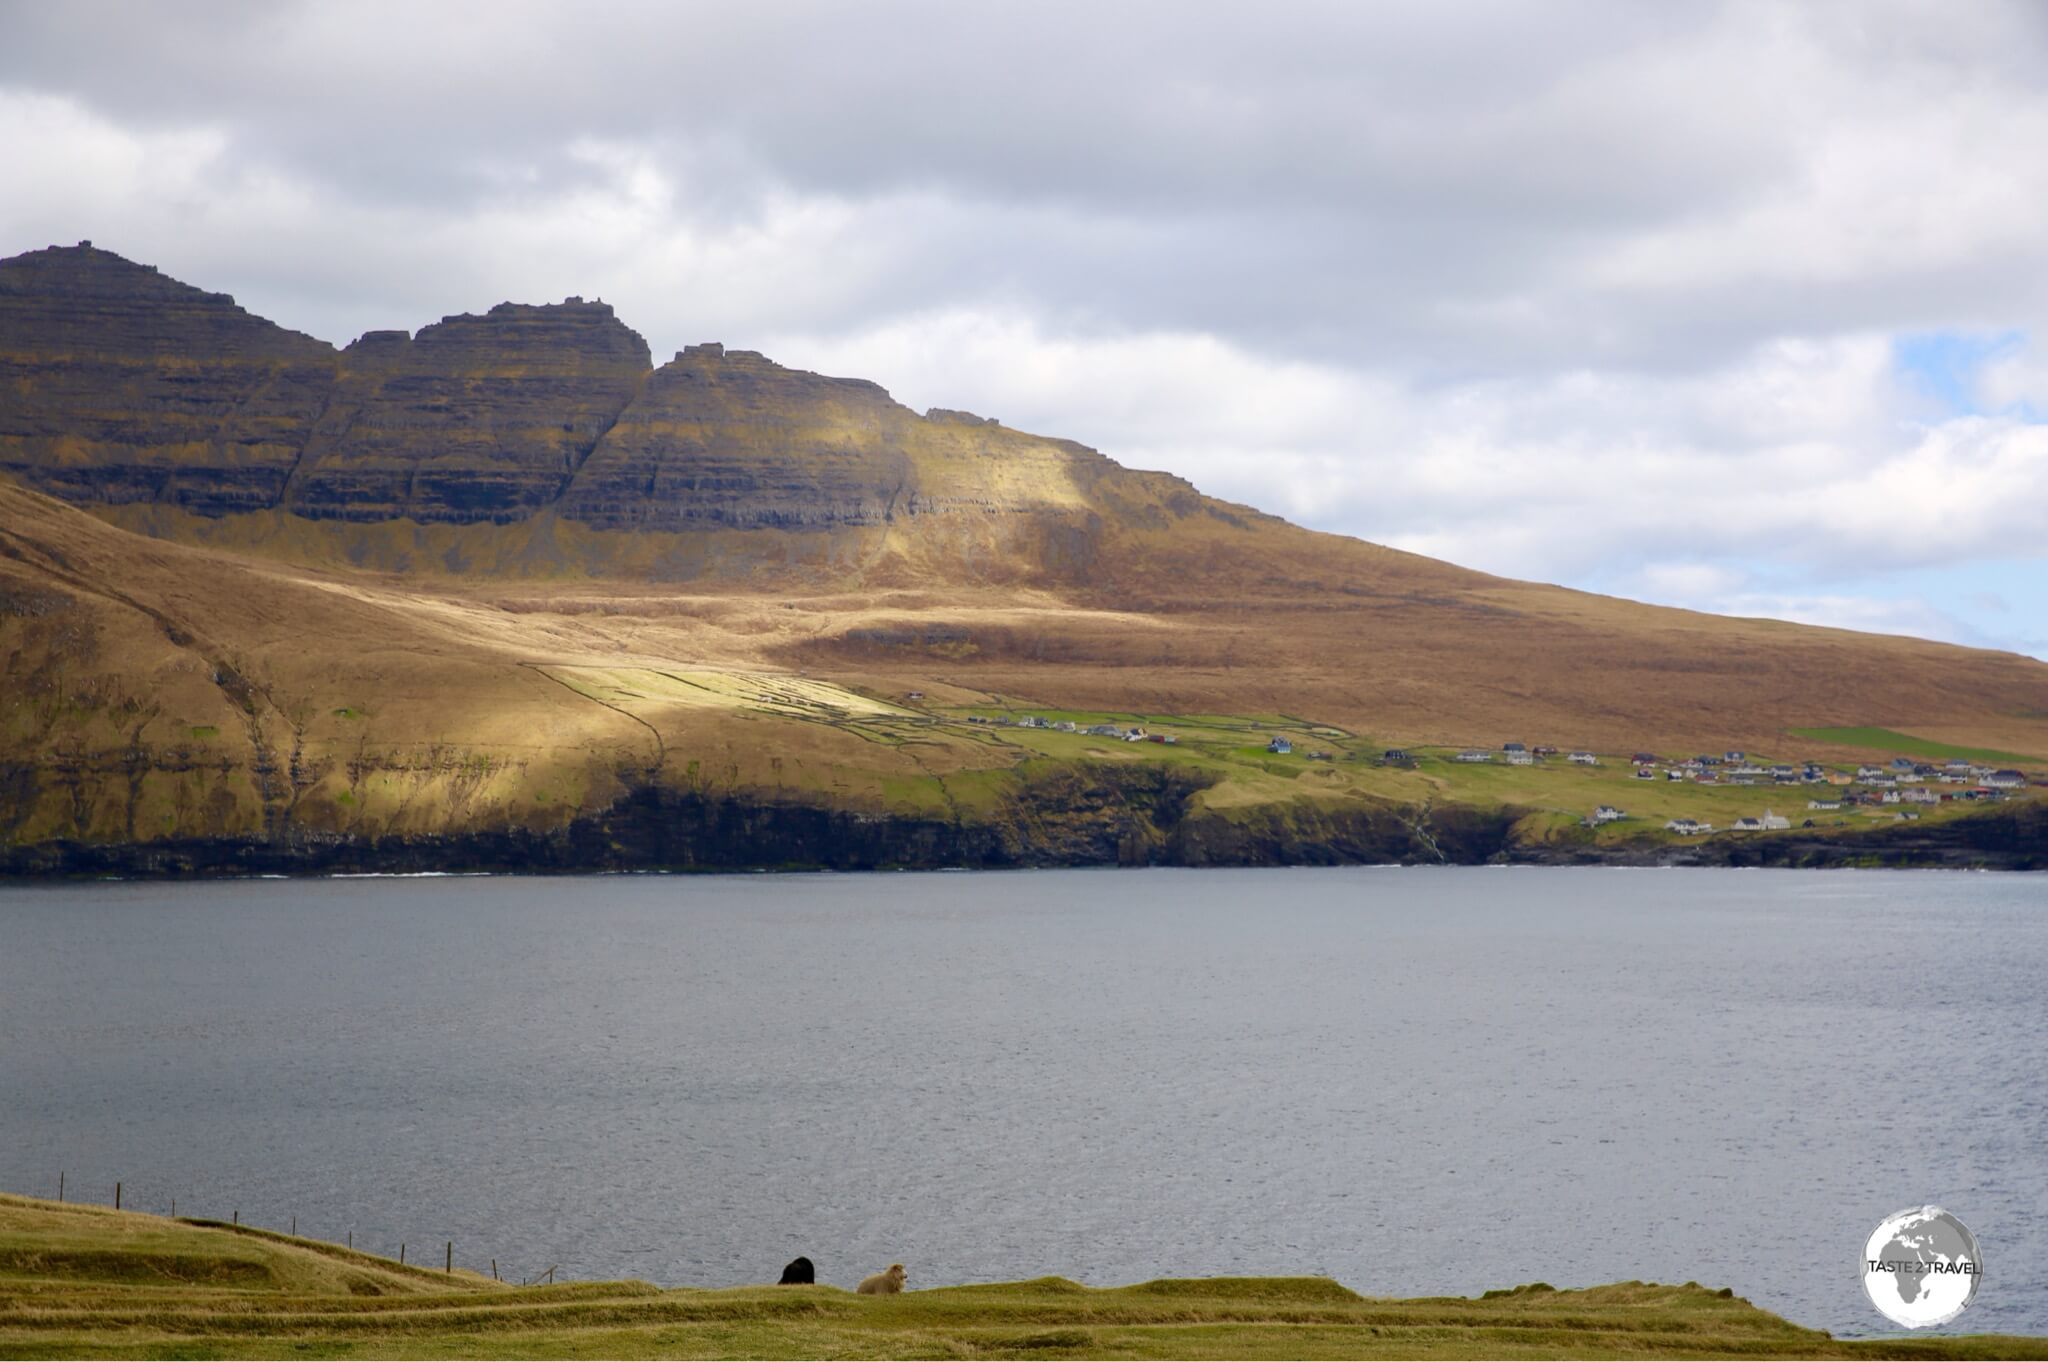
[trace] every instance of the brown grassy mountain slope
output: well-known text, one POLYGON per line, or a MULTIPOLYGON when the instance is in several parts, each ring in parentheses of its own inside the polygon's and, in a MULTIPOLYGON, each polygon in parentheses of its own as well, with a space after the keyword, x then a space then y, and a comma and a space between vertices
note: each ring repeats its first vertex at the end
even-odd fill
MULTIPOLYGON (((999 822, 1012 848, 1074 833, 1054 818, 1134 800, 1128 767, 1151 762, 1151 794, 1200 808, 1425 807, 1463 796, 1434 777, 1402 786, 1343 765, 1376 745, 1546 743, 1604 751, 1745 749, 1829 756, 1790 728, 1873 725, 2006 753, 2048 754, 2048 667, 2029 659, 1904 639, 1676 611, 1499 578, 1292 525, 1084 449, 953 412, 911 413, 871 384, 791 371, 750 353, 696 346, 650 372, 642 343, 599 303, 500 308, 335 351, 107 253, 80 248, 0 260, 0 460, 0 510, 0 847, 235 837, 273 844, 569 827, 649 790, 734 803, 914 817, 944 828, 999 822), (1244 731, 1201 752, 1118 745, 1054 749, 965 721, 969 711, 1013 708, 1241 718, 1244 731), (1341 761, 1315 772, 1229 762, 1230 747, 1263 744, 1251 725, 1331 728, 1341 761)), ((1131 836, 1097 819, 1097 848, 1131 836)))
MULTIPOLYGON (((1360 742, 1485 741, 1506 732, 1617 751, 1654 732, 1662 745, 1782 747, 1784 724, 1871 720, 2041 752, 2042 723, 2010 713, 2040 668, 1915 642, 1695 617, 1503 582, 1455 599, 1366 593, 1332 608, 1279 609, 1257 595, 1198 610, 1154 602, 1110 608, 1043 590, 685 591, 661 585, 434 580, 301 567, 142 538, 28 490, 0 483, 0 652, 9 684, 0 712, 0 843, 139 843, 225 837, 279 844, 506 829, 561 830, 648 789, 749 803, 1004 825, 1011 840, 1068 835, 1033 822, 1130 795, 1108 787, 1048 795, 1024 788, 1054 765, 1181 761, 1211 803, 1283 806, 1302 799, 1432 800, 1432 786, 1317 785, 1337 768, 1270 771, 1219 767, 1194 748, 1098 742, 1054 750, 959 721, 963 711, 1009 703, 1178 715, 1272 715, 1271 727, 1336 724, 1360 742), (1629 662, 1646 645, 1703 658, 1676 674, 1629 662), (1672 674, 1688 687, 1679 707, 1652 683, 1672 674), (1758 692, 1782 697, 1782 714, 1755 707, 1758 692)), ((1087 844, 1115 855, 1113 828, 1087 844)))

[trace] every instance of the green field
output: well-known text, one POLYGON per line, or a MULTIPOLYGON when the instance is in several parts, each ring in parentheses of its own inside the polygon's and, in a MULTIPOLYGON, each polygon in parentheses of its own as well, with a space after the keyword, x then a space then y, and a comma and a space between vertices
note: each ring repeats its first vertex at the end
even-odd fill
POLYGON ((1796 736, 1837 746, 1863 748, 1906 756, 1940 759, 1956 758, 1983 763, 2017 764, 2041 762, 2043 758, 2031 755, 1945 744, 1874 726, 1857 727, 1810 728, 1789 730, 1796 736))
MULTIPOLYGON (((1455 762, 1456 748, 1411 748, 1414 759, 1408 766, 1383 766, 1377 761, 1385 743, 1288 716, 1171 715, 978 706, 946 717, 962 725, 967 715, 1021 717, 1029 714, 1081 724, 1110 723, 1176 735, 1176 744, 1126 743, 1118 739, 1008 726, 969 729, 988 743, 1030 755, 1015 770, 1045 770, 1072 760, 1171 764, 1214 782, 1196 801, 1212 811, 1255 810, 1307 799, 1327 804, 1363 799, 1408 807, 1453 805, 1524 810, 1516 835, 1525 842, 1591 845, 1697 842, 1665 831, 1664 823, 1681 815, 1714 825, 1716 838, 1760 836, 1729 831, 1736 819, 1773 812, 1828 833, 1895 824, 1895 806, 1808 810, 1808 800, 1840 798, 1840 789, 1823 784, 1741 784, 1637 779, 1626 754, 1606 753, 1590 768, 1553 757, 1525 766, 1508 766, 1497 751, 1488 763, 1455 762), (1601 803, 1621 808, 1628 817, 1595 829, 1580 824, 1601 803), (1263 745, 1275 733, 1293 740, 1292 755, 1268 754, 1263 745), (1315 749, 1329 753, 1330 761, 1309 758, 1315 749)), ((1923 824, 1967 817, 1977 806, 1955 802, 1913 809, 1923 824)), ((1006 787, 1001 777, 966 790, 960 807, 983 807, 1006 787)), ((1760 761, 1804 759, 1796 750, 1780 755, 1753 754, 1760 761)))
POLYGON ((836 1286, 665 1289, 635 1281, 518 1286, 501 1283, 466 1262, 452 1273, 265 1231, 0 1195, 0 1357, 533 1357, 1271 1358, 1478 1357, 2044 1357, 2048 1340, 1988 1335, 1843 1342, 1762 1311, 1727 1290, 1633 1282, 1565 1292, 1539 1284, 1473 1298, 1388 1299, 1363 1296, 1327 1278, 1232 1278, 1158 1281, 1098 1290, 1056 1276, 1016 1283, 917 1289, 895 1297, 862 1297, 836 1286))

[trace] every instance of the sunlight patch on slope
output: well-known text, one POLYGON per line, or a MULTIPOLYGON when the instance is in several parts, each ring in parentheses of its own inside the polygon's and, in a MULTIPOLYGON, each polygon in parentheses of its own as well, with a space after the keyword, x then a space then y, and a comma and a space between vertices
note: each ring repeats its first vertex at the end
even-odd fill
POLYGON ((867 697, 832 683, 789 675, 735 671, 552 665, 539 670, 588 697, 622 709, 648 703, 718 710, 750 710, 789 717, 816 719, 914 717, 911 712, 867 697))

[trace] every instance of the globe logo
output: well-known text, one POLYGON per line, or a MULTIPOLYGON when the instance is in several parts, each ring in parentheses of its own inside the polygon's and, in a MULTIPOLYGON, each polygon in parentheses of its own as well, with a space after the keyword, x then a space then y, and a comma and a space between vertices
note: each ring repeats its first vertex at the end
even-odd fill
POLYGON ((1865 1244, 1862 1285, 1874 1306, 1891 1321, 1906 1328, 1932 1327, 1952 1320, 1970 1304, 1982 1279, 1982 1264, 1975 1238, 1956 1216, 1931 1205, 1898 1212, 1882 1221, 1865 1244))

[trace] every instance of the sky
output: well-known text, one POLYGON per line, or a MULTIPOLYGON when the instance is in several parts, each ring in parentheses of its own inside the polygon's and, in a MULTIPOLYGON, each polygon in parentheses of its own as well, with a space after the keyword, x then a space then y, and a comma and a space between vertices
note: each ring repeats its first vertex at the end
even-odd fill
POLYGON ((332 342, 511 301, 601 296, 663 356, 714 339, 801 367, 877 380, 910 406, 962 408, 1086 445, 1303 523, 1500 573, 1691 608, 1920 635, 2048 657, 2048 6, 2036 3, 1243 3, 487 4, 117 4, 0 0, 0 255, 88 239, 332 342))

